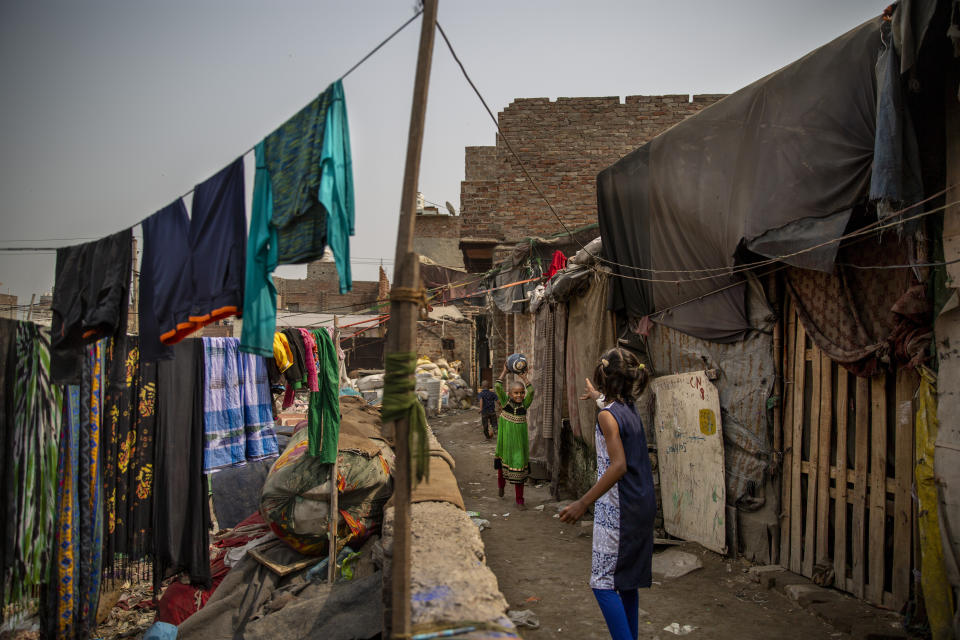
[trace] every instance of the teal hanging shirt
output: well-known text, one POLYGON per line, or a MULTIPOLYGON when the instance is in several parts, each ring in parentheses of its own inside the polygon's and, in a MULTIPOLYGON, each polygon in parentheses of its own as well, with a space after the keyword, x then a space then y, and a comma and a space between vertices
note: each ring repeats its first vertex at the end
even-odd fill
POLYGON ((255 146, 256 166, 250 228, 248 236, 242 330, 239 350, 267 357, 273 357, 273 341, 276 323, 277 301, 277 292, 271 276, 278 263, 278 245, 277 230, 271 223, 273 208, 272 184, 265 160, 264 141, 255 146))
POLYGON ((340 294, 352 291, 352 278, 350 262, 350 244, 349 237, 354 235, 355 227, 354 196, 349 131, 342 81, 337 80, 327 91, 331 98, 327 109, 321 160, 321 177, 318 198, 327 211, 327 243, 334 254, 339 276, 340 294))

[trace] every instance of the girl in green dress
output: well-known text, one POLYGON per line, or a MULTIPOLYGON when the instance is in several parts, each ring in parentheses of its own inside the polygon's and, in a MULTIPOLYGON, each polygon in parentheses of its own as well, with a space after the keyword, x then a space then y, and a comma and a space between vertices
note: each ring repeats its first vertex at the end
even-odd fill
POLYGON ((496 451, 494 465, 498 472, 498 495, 503 498, 505 485, 507 481, 514 485, 516 500, 519 509, 526 509, 523 496, 524 483, 529 473, 529 451, 527 421, 527 410, 532 402, 534 391, 525 371, 518 375, 524 383, 515 382, 510 385, 509 394, 504 391, 504 381, 508 370, 505 364, 501 374, 495 383, 495 392, 502 406, 499 418, 496 451))

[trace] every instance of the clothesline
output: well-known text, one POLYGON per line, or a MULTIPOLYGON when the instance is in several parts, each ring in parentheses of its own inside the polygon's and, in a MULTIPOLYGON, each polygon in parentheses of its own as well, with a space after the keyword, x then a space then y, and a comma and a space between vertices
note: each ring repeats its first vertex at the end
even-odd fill
MULTIPOLYGON (((422 14, 422 8, 416 10, 414 15, 406 21, 345 72, 338 77, 336 81, 341 81, 361 65, 385 45, 422 14)), ((259 143, 255 143, 237 156, 239 158, 244 158, 255 151, 256 147, 259 143)), ((194 186, 177 198, 182 200, 194 192, 195 188, 194 186)), ((150 216, 148 215, 132 226, 139 226, 150 216)))
MULTIPOLYGON (((419 7, 412 16, 385 38, 345 72, 338 77, 337 81, 343 80, 371 57, 422 14, 423 9, 419 7)), ((6 252, 39 252, 56 251, 59 247, 43 247, 29 248, 5 247, 0 250, 6 252)), ((258 143, 256 143, 239 154, 236 158, 245 158, 254 152, 258 143)), ((189 189, 175 199, 180 201, 195 192, 196 186, 189 189)), ((139 226, 153 214, 151 213, 132 225, 131 228, 139 226)), ((70 238, 67 240, 84 240, 84 238, 70 238)))

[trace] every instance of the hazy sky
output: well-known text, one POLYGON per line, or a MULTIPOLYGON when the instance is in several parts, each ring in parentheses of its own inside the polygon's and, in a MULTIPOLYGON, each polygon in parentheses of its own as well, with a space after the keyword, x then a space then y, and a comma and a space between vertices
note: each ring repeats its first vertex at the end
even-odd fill
MULTIPOLYGON (((226 165, 301 108, 414 13, 414 1, 153 0, 84 1, 8 0, 0 4, 0 147, 0 246, 58 246, 94 239, 138 222, 226 165)), ((651 0, 576 2, 564 0, 440 0, 439 20, 491 108, 499 111, 517 97, 600 96, 676 93, 729 93, 786 64, 881 12, 889 0, 749 0, 664 2, 651 0)), ((389 269, 393 258, 420 20, 416 21, 344 81, 354 164, 357 233, 352 242, 355 279, 374 279, 380 257, 389 269)), ((438 36, 430 85, 420 188, 429 201, 458 205, 465 146, 494 144, 495 129, 438 36)), ((54 254, 0 253, 0 291, 18 294, 21 303, 53 286, 54 254)), ((304 268, 288 267, 280 275, 303 273, 304 268)))

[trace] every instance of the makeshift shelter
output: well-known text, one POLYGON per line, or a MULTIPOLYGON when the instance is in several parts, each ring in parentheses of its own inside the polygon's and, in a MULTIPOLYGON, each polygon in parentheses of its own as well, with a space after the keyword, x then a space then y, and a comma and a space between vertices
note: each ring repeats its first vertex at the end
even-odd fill
MULTIPOLYGON (((960 587, 956 549, 960 544, 931 524, 929 495, 921 512, 910 499, 915 469, 929 468, 935 434, 929 431, 928 367, 953 365, 931 358, 933 312, 946 302, 943 267, 940 251, 940 212, 957 198, 943 160, 960 137, 955 92, 958 75, 947 30, 952 20, 948 2, 903 2, 789 65, 688 118, 600 173, 597 182, 600 241, 570 243, 582 253, 548 282, 534 260, 536 242, 518 245, 484 283, 490 292, 486 333, 495 362, 512 351, 530 349, 538 395, 529 418, 533 474, 578 493, 594 481, 591 432, 596 410, 577 400, 589 355, 619 344, 636 350, 656 376, 704 371, 719 394, 718 432, 722 424, 727 549, 759 562, 778 563, 883 607, 898 609, 921 595, 909 578, 920 562, 904 550, 919 545, 930 580, 921 590, 940 626, 953 610, 940 605, 947 585, 937 554, 942 542, 949 576, 960 587), (584 300, 603 297, 612 320, 585 310, 584 300), (599 336, 599 344, 578 347, 585 335, 599 336)), ((943 491, 948 523, 960 522, 956 487, 943 491)), ((950 461, 958 437, 941 429, 937 456, 950 461)), ((637 405, 650 431, 651 404, 648 396, 637 405)), ((941 379, 951 388, 946 400, 954 407, 960 387, 941 379)), ((951 359, 956 349, 946 339, 939 347, 951 359)), ((955 247, 958 225, 943 235, 955 247)), ((957 480, 947 464, 941 473, 957 480)))
MULTIPOLYGON (((829 568, 827 582, 878 605, 898 609, 918 593, 910 587, 912 522, 918 516, 910 497, 914 464, 920 464, 920 380, 912 370, 929 362, 933 301, 942 297, 928 240, 938 238, 940 205, 956 199, 944 177, 943 100, 946 68, 956 68, 948 38, 949 2, 903 2, 804 57, 695 114, 600 173, 596 184, 603 264, 614 272, 610 309, 624 317, 656 374, 715 369, 724 429, 728 544, 756 559, 778 562, 811 578, 829 568)), ((945 582, 922 587, 927 602, 939 602, 945 582)), ((918 545, 938 548, 940 535, 921 531, 918 545)), ((924 571, 938 563, 924 552, 924 571)))

